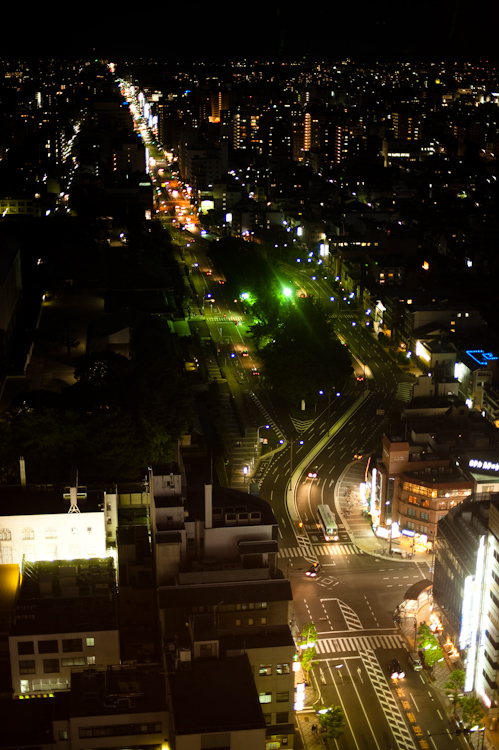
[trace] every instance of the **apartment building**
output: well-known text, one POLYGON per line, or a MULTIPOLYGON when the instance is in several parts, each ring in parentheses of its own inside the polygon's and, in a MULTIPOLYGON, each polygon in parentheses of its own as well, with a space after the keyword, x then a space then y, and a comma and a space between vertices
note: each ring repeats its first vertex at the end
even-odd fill
POLYGON ((186 666, 209 660, 213 674, 234 657, 245 657, 248 661, 265 728, 267 741, 292 746, 294 733, 293 726, 294 679, 292 666, 295 648, 289 627, 289 604, 292 600, 291 586, 277 566, 277 523, 269 505, 261 499, 238 491, 211 486, 189 487, 184 496, 176 492, 167 467, 153 467, 150 478, 151 502, 151 532, 156 569, 158 602, 162 643, 171 681, 186 666))

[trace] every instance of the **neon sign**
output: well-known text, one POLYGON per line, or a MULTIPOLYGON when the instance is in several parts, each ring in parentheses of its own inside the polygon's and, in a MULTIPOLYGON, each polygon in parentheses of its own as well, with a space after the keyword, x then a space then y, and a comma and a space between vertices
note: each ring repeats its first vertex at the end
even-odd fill
POLYGON ((492 471, 499 472, 499 462, 483 461, 476 459, 470 459, 469 462, 469 468, 475 468, 492 471))
POLYGON ((466 354, 480 365, 485 366, 491 363, 490 362, 498 359, 498 357, 494 356, 492 352, 484 352, 484 350, 466 350, 466 354))

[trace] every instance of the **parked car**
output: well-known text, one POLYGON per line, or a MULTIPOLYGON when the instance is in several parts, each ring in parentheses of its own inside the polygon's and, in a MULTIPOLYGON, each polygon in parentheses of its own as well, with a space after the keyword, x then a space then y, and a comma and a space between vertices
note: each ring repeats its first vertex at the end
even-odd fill
POLYGON ((420 659, 418 654, 414 652, 410 652, 408 656, 408 660, 414 671, 422 671, 423 667, 423 665, 421 659, 420 659))

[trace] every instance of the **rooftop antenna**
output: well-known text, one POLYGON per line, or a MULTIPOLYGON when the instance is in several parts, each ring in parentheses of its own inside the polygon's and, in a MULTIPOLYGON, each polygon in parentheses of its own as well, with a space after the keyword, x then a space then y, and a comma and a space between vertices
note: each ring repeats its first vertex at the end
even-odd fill
POLYGON ((78 483, 78 471, 76 466, 72 466, 71 470, 70 493, 70 505, 68 513, 80 513, 77 503, 78 483))

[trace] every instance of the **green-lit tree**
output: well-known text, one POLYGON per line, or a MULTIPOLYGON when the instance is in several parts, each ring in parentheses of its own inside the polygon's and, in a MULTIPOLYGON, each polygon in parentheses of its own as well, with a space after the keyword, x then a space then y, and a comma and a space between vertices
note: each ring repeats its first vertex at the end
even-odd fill
POLYGON ((307 675, 312 668, 318 665, 319 661, 315 659, 316 655, 316 648, 310 648, 304 650, 301 655, 301 666, 307 675))
POLYGON ((323 708, 318 713, 319 722, 322 732, 322 736, 327 740, 338 739, 343 733, 345 724, 345 720, 343 712, 340 706, 331 706, 327 709, 323 708))
POLYGON ((300 649, 300 658, 302 667, 307 674, 318 662, 315 658, 317 654, 316 648, 317 636, 317 632, 315 624, 311 621, 305 624, 298 639, 298 645, 300 649))
POLYGON ((431 671, 437 662, 441 661, 444 657, 443 650, 437 638, 427 624, 423 623, 419 627, 416 640, 418 647, 424 651, 424 656, 425 662, 429 670, 431 671))
POLYGON ((464 686, 465 676, 464 670, 456 669, 450 675, 444 686, 445 693, 453 705, 454 718, 458 718, 458 709, 462 702, 463 695, 462 694, 462 690, 464 686))

